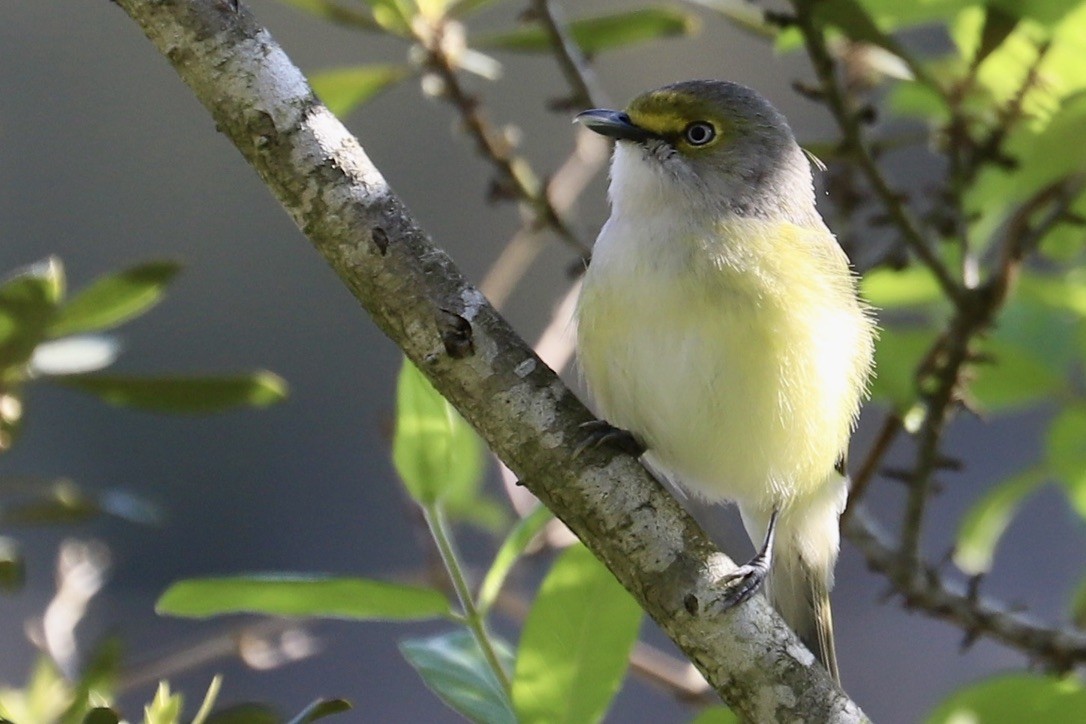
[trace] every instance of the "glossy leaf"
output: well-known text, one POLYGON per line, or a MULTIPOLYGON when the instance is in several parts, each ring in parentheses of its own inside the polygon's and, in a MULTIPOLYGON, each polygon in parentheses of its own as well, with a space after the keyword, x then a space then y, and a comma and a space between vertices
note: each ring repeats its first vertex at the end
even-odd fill
POLYGON ((525 624, 518 649, 513 692, 514 707, 520 722, 530 724, 539 722, 576 724, 600 721, 621 685, 629 662, 629 656, 638 634, 642 612, 636 602, 605 567, 582 545, 576 544, 565 551, 556 561, 542 584, 525 624))
POLYGON ((450 510, 469 501, 476 495, 482 479, 483 453, 478 438, 470 427, 412 363, 405 360, 397 385, 397 418, 393 446, 393 462, 411 496, 423 505, 442 500, 450 510))
POLYGON ((315 92, 332 112, 341 117, 370 100, 399 81, 407 77, 411 71, 407 67, 395 65, 365 65, 321 71, 310 76, 310 82, 315 92))
POLYGON ((49 376, 71 374, 83 374, 100 370, 113 364, 120 352, 120 346, 116 339, 101 335, 79 335, 41 342, 35 347, 29 361, 30 368, 35 376, 49 376))
POLYGON ((221 411, 240 406, 265 407, 283 400, 287 393, 286 381, 269 371, 258 371, 247 375, 212 377, 163 377, 159 378, 93 374, 56 376, 48 378, 51 382, 96 396, 113 405, 134 407, 150 411, 173 413, 207 413, 221 411))
POLYGON ((352 707, 350 703, 342 699, 322 699, 313 702, 295 717, 290 720, 289 724, 305 724, 321 719, 351 710, 352 707))
POLYGON ((28 360, 36 347, 44 338, 49 325, 52 321, 64 288, 64 271, 59 259, 51 257, 43 261, 21 270, 0 284, 0 369, 22 364, 28 360))
POLYGON ((173 262, 160 261, 139 265, 115 274, 102 277, 74 296, 60 308, 49 329, 49 334, 54 337, 102 330, 114 327, 143 314, 160 301, 167 287, 181 269, 180 265, 173 262))
POLYGON ((1071 677, 1061 680, 1051 677, 1029 674, 1010 674, 995 677, 956 691, 939 705, 927 720, 928 724, 959 724, 963 722, 1069 722, 1080 721, 1086 708, 1086 694, 1080 682, 1071 677))
MULTIPOLYGON (((471 721, 481 724, 517 724, 508 698, 489 667, 472 634, 464 628, 429 638, 405 640, 398 645, 405 658, 420 675, 427 686, 447 705, 471 721)), ((512 655, 504 644, 498 641, 496 647, 499 660, 508 671, 512 665, 512 655)))
POLYGON ((450 616, 449 604, 444 595, 434 589, 358 578, 323 576, 300 576, 265 574, 259 575, 185 580, 172 584, 156 603, 156 610, 161 614, 192 618, 202 618, 231 613, 247 613, 299 617, 316 617, 361 620, 423 620, 450 616))
POLYGON ((535 537, 553 518, 553 514, 540 504, 533 512, 519 521, 502 543, 479 589, 477 605, 483 611, 489 609, 496 599, 509 573, 517 561, 535 537))
MULTIPOLYGON (((593 53, 626 47, 667 37, 695 34, 700 28, 700 22, 695 15, 674 8, 664 7, 652 7, 570 21, 569 26, 570 35, 585 53, 593 53)), ((478 39, 475 45, 518 52, 549 52, 551 47, 549 37, 543 29, 533 25, 502 34, 486 36, 478 39)))
POLYGON ((964 572, 970 575, 976 575, 988 572, 992 566, 996 546, 1024 499, 1044 482, 1044 473, 1039 470, 1030 470, 1007 479, 987 491, 967 512, 960 525, 953 557, 956 565, 964 572))
POLYGON ((1046 459, 1051 472, 1063 486, 1068 498, 1080 516, 1086 519, 1086 404, 1064 408, 1049 426, 1046 443, 1046 459))

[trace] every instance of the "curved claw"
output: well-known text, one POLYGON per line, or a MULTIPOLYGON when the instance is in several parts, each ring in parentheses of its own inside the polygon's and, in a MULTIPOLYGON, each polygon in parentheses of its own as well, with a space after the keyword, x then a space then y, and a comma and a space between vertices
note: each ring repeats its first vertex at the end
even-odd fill
POLYGON ((587 449, 595 449, 606 445, 639 458, 646 450, 644 443, 628 430, 616 427, 605 421, 597 419, 580 424, 581 429, 586 431, 586 437, 577 446, 574 451, 574 457, 578 457, 587 449))
POLYGON ((763 556, 759 555, 746 564, 739 567, 734 571, 721 578, 721 582, 727 585, 727 589, 719 601, 725 611, 741 604, 747 600, 761 588, 769 574, 769 567, 768 562, 763 556))
POLYGON ((765 539, 758 553, 748 562, 720 579, 728 588, 721 597, 720 604, 727 610, 743 603, 761 588, 769 574, 771 564, 776 525, 779 511, 774 509, 769 521, 765 539))

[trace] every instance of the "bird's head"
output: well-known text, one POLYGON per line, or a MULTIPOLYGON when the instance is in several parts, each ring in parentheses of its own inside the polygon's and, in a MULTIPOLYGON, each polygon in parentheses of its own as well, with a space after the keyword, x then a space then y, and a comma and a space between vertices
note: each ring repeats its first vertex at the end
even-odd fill
POLYGON ((810 166, 785 119, 765 98, 747 87, 726 81, 700 80, 671 84, 638 96, 623 110, 593 109, 579 114, 576 119, 588 128, 617 141, 612 169, 611 198, 617 210, 623 207, 649 209, 662 204, 696 210, 706 207, 716 212, 804 221, 814 208, 810 166))

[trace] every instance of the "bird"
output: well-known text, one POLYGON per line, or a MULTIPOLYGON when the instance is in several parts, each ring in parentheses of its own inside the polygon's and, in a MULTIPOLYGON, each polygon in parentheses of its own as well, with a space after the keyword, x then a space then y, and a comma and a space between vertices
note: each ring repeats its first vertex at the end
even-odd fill
POLYGON ((590 109, 575 116, 582 125, 615 141, 609 176, 610 214, 595 242, 576 305, 576 344, 581 375, 601 417, 588 425, 582 445, 612 444, 639 454, 649 466, 692 495, 710 501, 733 501, 757 554, 725 579, 725 606, 739 605, 764 586, 772 604, 839 682, 829 598, 839 546, 839 519, 847 499, 846 451, 872 378, 877 326, 872 309, 860 298, 857 274, 816 208, 811 162, 782 114, 755 90, 727 80, 691 80, 641 93, 624 110, 590 109))

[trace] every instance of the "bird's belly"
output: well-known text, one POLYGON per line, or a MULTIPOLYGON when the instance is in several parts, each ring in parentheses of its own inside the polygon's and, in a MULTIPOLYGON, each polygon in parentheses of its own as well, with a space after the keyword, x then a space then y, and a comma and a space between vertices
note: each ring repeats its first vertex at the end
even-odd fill
POLYGON ((818 342, 814 321, 771 304, 759 304, 744 295, 698 295, 685 284, 660 281, 631 295, 626 288, 588 281, 581 299, 578 332, 580 363, 587 383, 604 416, 612 423, 644 438, 652 461, 690 491, 711 499, 732 499, 744 504, 778 507, 826 478, 847 441, 853 412, 848 401, 834 399, 826 391, 837 389, 847 372, 818 342))

